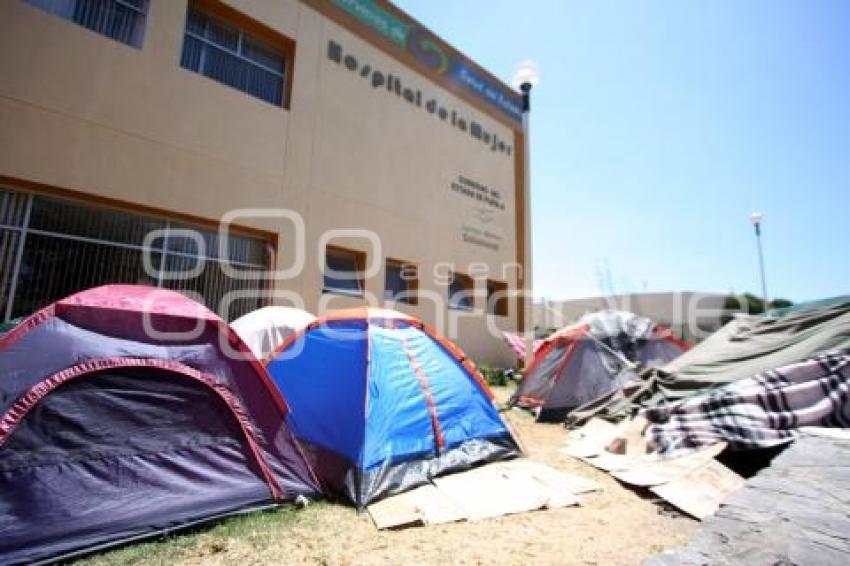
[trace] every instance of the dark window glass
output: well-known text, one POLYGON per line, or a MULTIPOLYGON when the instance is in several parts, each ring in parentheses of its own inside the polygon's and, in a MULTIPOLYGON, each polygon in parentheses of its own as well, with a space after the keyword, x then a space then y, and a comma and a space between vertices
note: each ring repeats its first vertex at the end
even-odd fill
POLYGON ((357 252, 335 249, 328 249, 326 253, 326 260, 325 265, 323 291, 348 294, 362 295, 363 291, 362 275, 359 269, 357 252))
POLYGON ((0 322, 4 319, 8 311, 9 303, 9 297, 12 290, 12 285, 17 257, 20 241, 20 232, 6 229, 0 229, 0 322))
POLYGON ((507 284, 502 282, 487 280, 487 313, 499 316, 508 316, 508 311, 507 284))
POLYGON ((186 33, 196 36, 202 37, 206 35, 207 17, 204 13, 199 11, 190 9, 187 13, 186 29, 186 33))
MULTIPOLYGON (((164 229, 167 224, 162 220, 115 210, 84 205, 60 199, 36 197, 33 202, 29 228, 73 236, 140 246, 144 244, 146 235, 153 230, 164 229)), ((162 247, 163 243, 160 239, 153 242, 151 247, 162 247)))
POLYGON ((0 225, 11 226, 22 226, 24 222, 27 199, 27 195, 13 192, 0 190, 0 225))
MULTIPOLYGON (((167 246, 168 251, 194 255, 199 254, 206 257, 223 259, 220 232, 210 230, 199 230, 192 226, 171 222, 167 246), (188 235, 183 231, 190 231, 193 235, 188 235), (198 239, 203 242, 200 247, 198 239)), ((258 243, 265 244, 261 239, 237 235, 229 231, 225 244, 228 259, 234 262, 263 266, 270 264, 271 251, 269 245, 258 245, 258 243)))
MULTIPOLYGON (((268 304, 268 281, 228 276, 223 270, 220 262, 189 257, 168 255, 166 261, 166 268, 174 272, 190 272, 198 268, 200 275, 187 279, 163 280, 163 287, 184 292, 191 292, 190 296, 199 295, 208 306, 228 321, 268 304)), ((241 272, 256 272, 265 268, 239 266, 241 272)))
POLYGON ((156 280, 144 271, 141 250, 77 240, 27 233, 17 282, 12 318, 28 315, 55 300, 92 287, 112 283, 155 284, 156 280))
POLYGON ((259 42, 247 36, 243 36, 242 54, 255 63, 277 73, 284 74, 284 56, 259 42))
POLYGON ((385 299, 410 304, 417 304, 416 292, 418 287, 418 275, 416 266, 413 264, 392 260, 387 260, 385 274, 385 288, 384 295, 385 299))
POLYGON ((471 278, 466 275, 458 273, 453 273, 452 278, 449 284, 448 299, 450 308, 464 310, 473 310, 473 283, 471 278))
POLYGON ((143 39, 147 7, 147 0, 25 0, 29 3, 67 20, 71 21, 107 37, 135 47, 140 47, 143 39))
POLYGON ((228 24, 190 7, 187 18, 181 62, 183 67, 276 105, 283 105, 285 55, 255 38, 228 24))

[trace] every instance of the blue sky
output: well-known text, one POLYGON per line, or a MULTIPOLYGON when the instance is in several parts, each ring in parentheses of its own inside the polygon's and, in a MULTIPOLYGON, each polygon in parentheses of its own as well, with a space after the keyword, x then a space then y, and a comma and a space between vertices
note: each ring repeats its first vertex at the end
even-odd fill
POLYGON ((757 209, 764 213, 763 231, 769 295, 799 301, 850 292, 850 0, 581 1, 559 0, 398 0, 396 4, 499 77, 509 79, 517 62, 528 57, 538 63, 542 80, 532 96, 532 183, 535 294, 553 299, 599 295, 608 289, 608 273, 615 292, 686 290, 759 292, 756 249, 749 213, 757 209))

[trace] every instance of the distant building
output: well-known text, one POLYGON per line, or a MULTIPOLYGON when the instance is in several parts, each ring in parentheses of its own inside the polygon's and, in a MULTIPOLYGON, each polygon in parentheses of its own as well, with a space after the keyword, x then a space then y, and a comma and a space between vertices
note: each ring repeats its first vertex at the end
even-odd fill
POLYGON ((559 301, 536 301, 533 308, 533 324, 540 334, 552 328, 560 328, 574 322, 585 314, 607 309, 625 310, 647 317, 660 324, 667 326, 678 337, 686 341, 693 343, 705 338, 709 334, 720 328, 726 294, 685 291, 684 292, 640 293, 559 301))

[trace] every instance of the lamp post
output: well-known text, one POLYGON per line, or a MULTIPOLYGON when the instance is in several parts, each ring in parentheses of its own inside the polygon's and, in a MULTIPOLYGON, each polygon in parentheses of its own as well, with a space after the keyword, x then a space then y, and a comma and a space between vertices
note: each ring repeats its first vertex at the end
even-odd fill
POLYGON ((520 63, 516 68, 513 78, 513 84, 522 94, 523 169, 524 173, 523 185, 524 219, 524 264, 522 268, 523 283, 522 287, 523 297, 523 322, 525 346, 525 355, 524 366, 528 367, 533 356, 533 335, 532 258, 531 203, 530 182, 530 90, 539 83, 539 72, 536 64, 527 60, 520 63))
POLYGON ((761 235, 761 225, 763 218, 763 214, 757 211, 750 214, 750 219, 754 227, 756 237, 760 272, 762 292, 762 300, 763 298, 765 313, 768 309, 768 297, 766 285, 764 262, 761 235))

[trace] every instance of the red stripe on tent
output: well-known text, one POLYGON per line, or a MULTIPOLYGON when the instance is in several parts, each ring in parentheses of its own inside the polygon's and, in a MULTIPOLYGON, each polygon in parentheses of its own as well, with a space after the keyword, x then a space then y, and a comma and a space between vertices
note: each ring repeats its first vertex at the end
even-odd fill
POLYGON ((543 344, 539 350, 537 350, 530 364, 523 373, 523 381, 530 376, 535 368, 545 356, 554 346, 558 342, 554 341, 548 341, 543 344))
POLYGON ((416 375, 423 392, 431 419, 436 442, 438 449, 442 449, 445 444, 438 418, 436 407, 427 377, 415 357, 405 337, 400 335, 401 344, 409 360, 409 362, 416 375))
POLYGON ((525 396, 520 396, 517 401, 527 408, 530 407, 539 407, 543 405, 544 401, 533 397, 525 396))
MULTIPOLYGON (((444 349, 459 363, 465 368, 488 398, 492 401, 494 398, 494 394, 474 364, 459 347, 449 340, 438 335, 435 330, 414 317, 401 314, 390 320, 400 320, 407 324, 424 332, 444 349)), ((261 362, 263 366, 267 366, 279 355, 288 348, 297 340, 315 328, 323 326, 330 322, 348 320, 362 320, 369 322, 368 309, 358 308, 354 309, 348 309, 318 319, 304 328, 295 333, 291 334, 267 356, 261 362)))
MULTIPOLYGON (((224 337, 230 346, 236 349, 243 359, 249 363, 262 380, 272 399, 281 411, 285 414, 289 414, 289 407, 267 373, 263 364, 258 361, 244 342, 224 321, 201 305, 181 296, 187 302, 191 302, 198 312, 207 312, 200 319, 216 327, 220 336, 224 337)), ((134 310, 135 304, 124 309, 117 307, 81 303, 78 297, 93 293, 91 291, 84 291, 52 304, 34 313, 0 338, 0 351, 8 348, 37 326, 54 317, 61 318, 63 309, 68 306, 79 308, 104 309, 117 311, 126 310, 133 312, 146 312, 134 310)), ((156 313, 163 316, 185 316, 182 310, 169 315, 165 313, 156 313)), ((133 286, 117 286, 123 289, 132 289, 133 286)))
POLYGON ((4 350, 12 345, 34 328, 55 315, 55 304, 51 304, 28 317, 0 338, 0 350, 4 350))
POLYGON ((299 330, 290 334, 268 354, 259 363, 266 368, 272 361, 298 339, 304 336, 308 332, 322 325, 325 321, 325 319, 318 319, 299 330))
POLYGON ((486 381, 480 373, 475 365, 455 343, 437 334, 435 330, 427 325, 415 319, 412 325, 423 331, 440 345, 464 367, 491 401, 494 399, 494 395, 486 381))
POLYGON ((70 309, 97 309, 120 312, 124 311, 144 313, 172 317, 192 318, 204 321, 215 326, 222 337, 253 367, 265 384, 274 402, 287 415, 289 411, 289 407, 261 364, 242 340, 222 319, 204 306, 176 292, 152 287, 132 285, 106 285, 77 293, 53 303, 30 316, 0 338, 0 350, 8 348, 35 327, 54 317, 62 318, 62 314, 70 309))
MULTIPOLYGON (((563 357, 561 362, 555 370, 554 377, 549 384, 549 390, 551 390, 559 379, 564 368, 569 361, 578 345, 579 341, 582 337, 583 333, 588 327, 584 324, 583 326, 570 328, 568 332, 558 333, 546 339, 535 353, 534 357, 523 375, 522 381, 519 386, 521 388, 527 379, 530 379, 536 367, 555 346, 560 343, 565 342, 569 343, 563 357)), ((520 396, 516 398, 516 404, 527 408, 541 406, 546 402, 539 399, 525 396, 520 396)))
POLYGON ((148 367, 168 370, 200 382, 215 392, 227 406, 242 430, 251 452, 275 501, 284 500, 284 493, 274 476, 260 449, 252 423, 237 399, 226 386, 216 382, 214 378, 183 364, 169 360, 138 358, 117 357, 87 361, 58 372, 34 385, 15 402, 0 420, 0 448, 5 443, 26 415, 47 395, 65 383, 79 377, 95 372, 111 369, 131 367, 148 367))
POLYGON ((655 328, 654 333, 657 337, 665 339, 671 342, 679 347, 684 351, 688 351, 692 346, 686 342, 675 337, 670 329, 661 325, 659 325, 655 328))
POLYGON ((534 357, 523 375, 523 381, 532 374, 533 370, 553 347, 559 343, 570 341, 571 345, 584 337, 584 333, 590 328, 586 324, 581 326, 571 327, 555 333, 551 336, 543 341, 539 348, 536 351, 534 357))
POLYGON ((576 339, 570 342, 563 359, 556 371, 555 378, 552 383, 554 387, 554 383, 560 380, 564 369, 567 364, 570 360, 579 343, 576 339))
POLYGON ((290 410, 288 405, 282 394, 272 380, 265 367, 255 356, 244 342, 232 328, 222 320, 210 321, 217 326, 221 334, 226 336, 230 345, 236 348, 246 361, 250 364, 262 381, 272 399, 282 412, 284 416, 289 414, 290 410))

